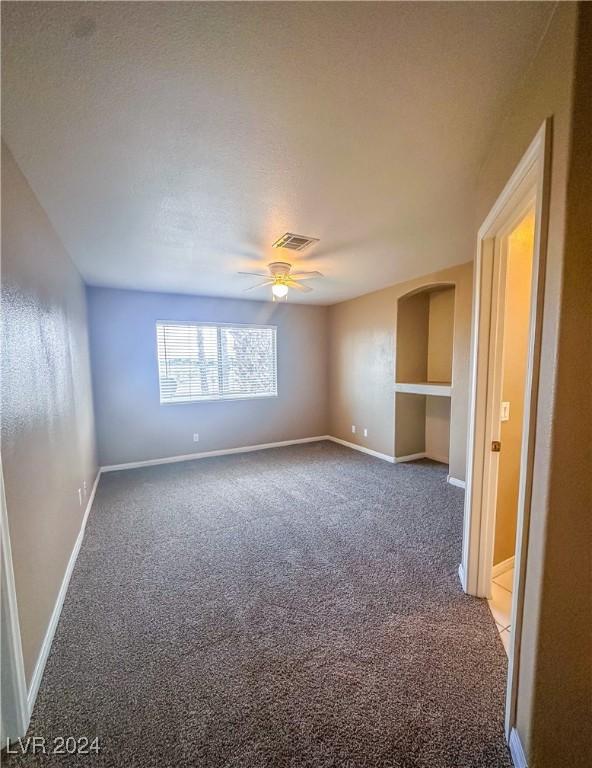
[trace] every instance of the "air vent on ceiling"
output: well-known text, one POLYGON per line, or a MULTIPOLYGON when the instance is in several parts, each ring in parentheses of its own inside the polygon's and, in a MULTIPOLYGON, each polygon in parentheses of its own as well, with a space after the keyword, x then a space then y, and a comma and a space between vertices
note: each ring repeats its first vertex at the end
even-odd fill
POLYGON ((284 248, 297 251, 302 251, 314 243, 318 242, 319 238, 313 238, 291 233, 287 233, 273 243, 273 248, 284 248))

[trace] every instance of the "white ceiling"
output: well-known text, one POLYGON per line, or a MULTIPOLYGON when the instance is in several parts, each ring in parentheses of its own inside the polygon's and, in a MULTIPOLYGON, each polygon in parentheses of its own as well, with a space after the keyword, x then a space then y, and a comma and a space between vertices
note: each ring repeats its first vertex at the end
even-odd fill
POLYGON ((327 277, 310 283, 316 290, 304 296, 290 294, 290 300, 329 304, 472 258, 472 197, 476 174, 510 92, 532 58, 553 8, 553 3, 3 3, 3 136, 87 283, 129 288, 266 299, 269 288, 242 294, 251 281, 235 272, 260 268, 273 259, 291 260, 297 268, 321 270, 327 277), (320 238, 320 242, 301 254, 272 249, 270 244, 287 231, 320 238))

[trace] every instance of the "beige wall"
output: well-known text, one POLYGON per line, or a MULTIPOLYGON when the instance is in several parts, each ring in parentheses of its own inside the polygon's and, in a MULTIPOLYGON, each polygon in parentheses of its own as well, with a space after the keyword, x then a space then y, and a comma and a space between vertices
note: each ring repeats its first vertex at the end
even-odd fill
POLYGON ((395 301, 394 314, 397 329, 396 338, 396 382, 427 382, 429 335, 429 325, 430 295, 424 291, 395 301))
POLYGON ((199 297, 183 295, 98 288, 88 288, 89 321, 99 461, 101 466, 323 435, 327 433, 327 307, 318 306, 199 297), (163 320, 267 324, 277 325, 278 373, 278 397, 270 398, 160 405, 155 336, 156 321, 163 320), (193 442, 193 433, 199 433, 199 443, 193 442))
POLYGON ((93 418, 87 335, 85 292, 82 281, 8 149, 2 144, 2 462, 26 676, 29 683, 34 668, 96 474, 93 418), (77 493, 86 481, 86 490, 81 505, 77 493))
MULTIPOLYGON (((453 394, 451 399, 450 472, 454 476, 464 480, 465 472, 468 384, 472 289, 472 261, 329 307, 330 354, 329 359, 329 398, 330 434, 391 456, 395 455, 395 397, 394 393, 395 343, 397 336, 397 300, 412 291, 436 283, 451 283, 455 285, 454 328, 453 394), (359 427, 355 436, 351 432, 352 423, 359 427), (363 427, 368 428, 368 438, 363 437, 363 427)), ((411 423, 410 430, 396 430, 406 435, 417 434, 416 425, 425 419, 425 402, 422 398, 398 394, 397 399, 397 422, 400 427, 402 418, 411 423)), ((413 438, 405 436, 396 447, 397 455, 415 454, 413 438)), ((404 351, 397 359, 408 358, 404 351)), ((412 375, 413 370, 397 372, 412 375)), ((402 336, 396 343, 406 343, 402 336)))
POLYGON ((397 392, 395 395, 394 422, 395 429, 394 456, 400 458, 414 455, 426 452, 426 434, 427 398, 421 395, 397 392))
POLYGON ((440 291, 434 291, 429 294, 429 327, 427 361, 427 380, 431 382, 451 382, 452 375, 455 289, 447 289, 440 291))
POLYGON ((449 462, 451 424, 450 419, 451 403, 450 398, 435 396, 426 396, 425 451, 427 457, 444 463, 449 462))
POLYGON ((592 45, 592 4, 580 5, 578 48, 567 194, 567 209, 560 317, 553 420, 552 457, 546 524, 546 543, 542 581, 536 675, 532 713, 532 766, 543 768, 564 764, 576 768, 592 765, 592 391, 592 175, 590 171, 592 160, 592 45))
POLYGON ((396 297, 388 289, 329 307, 329 434, 359 444, 389 455, 393 455, 394 425, 393 385, 394 375, 394 318, 396 297), (351 434, 351 424, 358 426, 357 434, 351 434), (368 438, 364 440, 362 430, 365 426, 368 430, 368 438))
MULTIPOLYGON (((427 380, 431 382, 450 382, 452 378, 453 344, 454 338, 454 315, 455 289, 440 290, 429 293, 429 326, 427 360, 427 380)), ((449 463, 450 437, 450 424, 451 402, 449 398, 429 396, 426 399, 425 452, 428 457, 445 463, 449 463)))
POLYGON ((510 403, 510 420, 501 423, 501 435, 502 449, 499 459, 499 465, 493 561, 494 565, 514 556, 515 548, 524 407, 524 393, 529 333, 532 263, 534 240, 534 215, 532 212, 509 237, 508 244, 504 329, 502 400, 510 403))
POLYGON ((590 724, 591 679, 590 606, 590 354, 590 283, 590 163, 591 83, 590 40, 592 36, 592 5, 559 2, 536 58, 505 109, 506 114, 482 166, 477 187, 477 227, 481 224, 544 119, 553 116, 547 260, 545 274, 543 329, 531 517, 529 530, 523 631, 518 668, 517 729, 526 752, 529 768, 578 768, 592 764, 590 724), (578 11, 581 18, 578 99, 575 103, 577 145, 570 161, 575 51, 578 11))

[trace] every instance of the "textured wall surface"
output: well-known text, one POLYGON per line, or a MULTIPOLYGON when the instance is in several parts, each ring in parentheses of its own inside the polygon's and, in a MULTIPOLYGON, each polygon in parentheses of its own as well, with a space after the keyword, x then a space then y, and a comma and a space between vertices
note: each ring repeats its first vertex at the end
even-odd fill
POLYGON ((590 88, 592 79, 592 4, 583 2, 579 7, 577 54, 567 192, 567 210, 562 281, 554 413, 548 513, 546 520, 546 546, 543 564, 538 649, 532 706, 532 739, 529 765, 546 768, 567 764, 571 768, 586 768, 592 764, 592 594, 590 578, 592 571, 592 486, 590 470, 592 466, 592 401, 591 397, 592 361, 590 340, 592 335, 592 259, 591 255, 592 177, 590 170, 592 159, 592 102, 590 88))
POLYGON ((7 148, 2 144, 2 458, 26 677, 30 680, 72 549, 78 534, 86 504, 96 473, 94 430, 87 336, 85 290, 79 275, 7 148), (78 488, 83 496, 79 503, 78 488))
POLYGON ((89 318, 99 460, 102 465, 107 465, 327 434, 327 308, 286 304, 95 288, 88 290, 89 318), (159 396, 155 323, 159 320, 268 324, 277 325, 278 375, 278 396, 274 398, 160 405, 159 396), (193 433, 199 433, 199 443, 193 442, 193 433))
POLYGON ((429 327, 427 361, 427 380, 431 382, 450 382, 452 377, 453 342, 454 338, 454 313, 455 293, 454 289, 445 290, 432 292, 429 297, 429 327))
POLYGON ((418 382, 427 381, 428 361, 430 305, 430 295, 425 292, 420 292, 397 302, 396 367, 396 382, 418 382))

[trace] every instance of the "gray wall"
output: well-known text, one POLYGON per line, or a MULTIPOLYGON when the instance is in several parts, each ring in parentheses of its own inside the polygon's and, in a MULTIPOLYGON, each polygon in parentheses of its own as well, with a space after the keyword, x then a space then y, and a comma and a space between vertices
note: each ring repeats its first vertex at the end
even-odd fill
POLYGON ((2 460, 26 676, 29 683, 80 526, 96 472, 94 430, 87 333, 85 291, 79 275, 8 149, 2 144, 2 460), (86 483, 86 490, 80 505, 77 491, 86 483))
POLYGON ((321 435, 327 434, 327 309, 323 307, 190 296, 99 288, 87 289, 99 461, 102 466, 321 435), (278 397, 259 400, 242 400, 160 405, 156 353, 155 324, 159 320, 277 324, 278 368, 278 397), (198 443, 193 442, 194 431, 201 435, 198 443))

